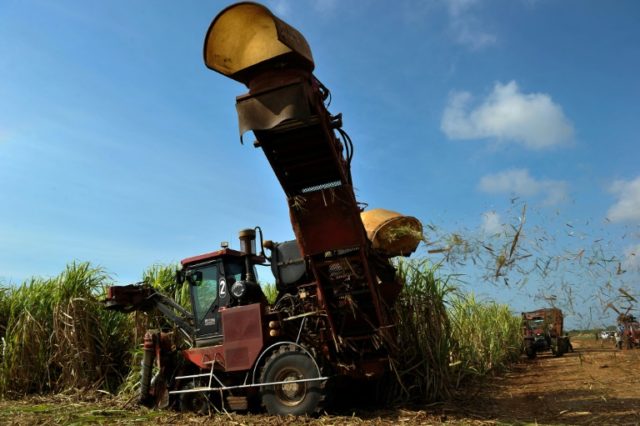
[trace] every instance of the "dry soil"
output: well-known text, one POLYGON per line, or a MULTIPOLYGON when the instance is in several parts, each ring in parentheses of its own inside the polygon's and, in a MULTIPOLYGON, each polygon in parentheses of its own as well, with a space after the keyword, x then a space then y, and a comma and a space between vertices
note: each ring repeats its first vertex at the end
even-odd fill
POLYGON ((235 425, 342 425, 361 424, 384 425, 451 424, 459 425, 528 424, 586 424, 609 425, 640 424, 640 350, 616 350, 611 341, 597 341, 593 338, 573 339, 574 351, 558 358, 542 353, 534 360, 523 359, 506 374, 489 380, 460 399, 443 404, 369 412, 357 412, 350 416, 322 416, 318 418, 282 418, 259 415, 243 415, 223 413, 201 416, 165 411, 152 411, 136 407, 129 403, 102 394, 34 397, 17 401, 0 401, 0 424, 26 425, 71 424, 180 424, 235 425))

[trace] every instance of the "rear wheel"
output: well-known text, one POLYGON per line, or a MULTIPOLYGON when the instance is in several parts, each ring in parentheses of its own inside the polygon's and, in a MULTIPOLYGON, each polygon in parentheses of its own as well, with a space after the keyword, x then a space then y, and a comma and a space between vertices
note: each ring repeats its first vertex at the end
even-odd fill
POLYGON ((569 352, 569 338, 567 337, 561 337, 557 338, 557 347, 555 356, 560 357, 564 355, 565 353, 569 352))
POLYGON ((262 403, 270 415, 300 415, 316 413, 320 408, 320 404, 324 398, 324 382, 317 381, 301 382, 295 382, 296 380, 309 379, 319 377, 319 372, 313 359, 294 345, 287 345, 274 352, 266 362, 261 375, 261 383, 280 382, 286 382, 281 384, 265 386, 261 388, 262 403))

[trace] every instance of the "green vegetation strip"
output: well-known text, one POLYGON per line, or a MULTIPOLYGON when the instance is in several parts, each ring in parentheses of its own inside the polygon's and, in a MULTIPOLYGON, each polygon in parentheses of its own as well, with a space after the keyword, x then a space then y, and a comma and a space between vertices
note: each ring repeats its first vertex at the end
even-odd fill
POLYGON ((167 418, 166 413, 158 411, 147 411, 141 415, 140 410, 128 410, 109 408, 98 408, 94 403, 82 403, 30 404, 23 401, 9 402, 1 403, 0 418, 0 423, 5 424, 27 425, 36 424, 77 425, 100 424, 113 424, 152 423, 162 416, 167 418))
MULTIPOLYGON (((33 278, 16 287, 0 288, 0 334, 2 345, 0 353, 0 397, 17 397, 36 394, 59 393, 75 389, 106 391, 126 399, 137 393, 140 373, 141 345, 145 330, 172 327, 160 314, 131 313, 127 315, 105 310, 101 304, 106 287, 115 284, 105 271, 85 263, 73 262, 59 276, 51 278, 33 278)), ((458 389, 470 381, 480 380, 503 370, 520 355, 520 319, 512 314, 507 306, 477 299, 472 295, 462 293, 448 277, 441 277, 438 266, 424 260, 398 261, 398 275, 405 285, 395 308, 398 333, 398 347, 403 348, 392 358, 393 376, 389 380, 384 400, 388 402, 430 402, 446 400, 458 389)), ((188 308, 189 297, 187 284, 176 284, 174 266, 155 265, 143 273, 143 281, 188 308)), ((95 423, 112 417, 120 411, 88 410, 80 415, 78 421, 91 418, 95 423)), ((71 419, 61 406, 36 405, 18 412, 25 414, 30 410, 57 413, 66 423, 71 419)), ((274 286, 266 285, 266 290, 272 299, 276 292, 274 286)), ((3 419, 15 408, 2 412, 3 419)))

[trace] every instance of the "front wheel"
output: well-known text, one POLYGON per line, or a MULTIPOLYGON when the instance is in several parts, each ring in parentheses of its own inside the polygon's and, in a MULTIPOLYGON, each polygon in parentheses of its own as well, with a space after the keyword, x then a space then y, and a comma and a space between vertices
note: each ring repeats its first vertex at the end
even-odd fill
POLYGON ((528 359, 535 359, 537 354, 532 342, 526 342, 524 347, 524 351, 528 359))
POLYGON ((287 345, 279 348, 266 362, 261 375, 261 383, 284 382, 280 384, 270 385, 261 387, 262 403, 270 415, 309 415, 318 412, 324 396, 324 382, 319 381, 297 382, 297 380, 317 378, 320 373, 315 363, 311 357, 293 345, 287 345))
MULTIPOLYGON (((179 397, 179 410, 183 412, 192 412, 201 415, 208 415, 212 404, 207 393, 203 392, 197 392, 193 391, 189 392, 181 393, 179 397)), ((192 390, 196 387, 193 383, 188 383, 182 390, 192 390)))

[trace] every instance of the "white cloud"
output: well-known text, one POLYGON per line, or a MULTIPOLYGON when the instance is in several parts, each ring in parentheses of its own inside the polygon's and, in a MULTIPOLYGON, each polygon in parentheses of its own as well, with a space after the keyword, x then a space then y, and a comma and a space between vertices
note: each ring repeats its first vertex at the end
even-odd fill
POLYGON ((539 183, 529 175, 528 169, 512 169, 507 171, 482 177, 479 187, 482 191, 492 193, 512 193, 524 196, 531 196, 536 194, 539 190, 539 183))
POLYGON ((320 13, 325 14, 327 14, 333 12, 336 8, 337 4, 337 0, 315 0, 314 3, 314 9, 320 13))
POLYGON ((274 0, 270 5, 270 9, 276 16, 281 18, 289 16, 291 12, 291 5, 289 0, 274 0))
POLYGON ((506 84, 496 83, 491 93, 474 109, 469 107, 473 97, 469 92, 452 92, 442 116, 441 129, 450 139, 477 139, 492 138, 500 141, 519 143, 530 149, 543 149, 569 142, 573 137, 573 126, 565 116, 561 107, 552 100, 550 95, 542 93, 523 94, 514 80, 506 84))
POLYGON ((531 197, 541 195, 544 197, 544 204, 549 205, 555 205, 566 199, 568 186, 566 182, 546 179, 537 180, 530 175, 528 169, 511 169, 502 172, 482 177, 479 184, 479 189, 484 192, 497 194, 501 193, 512 194, 525 197, 531 197))
MULTIPOLYGON (((286 18, 291 16, 294 3, 290 0, 272 0, 268 2, 269 8, 278 18, 286 18)), ((338 4, 338 0, 313 0, 311 3, 314 11, 324 15, 328 15, 335 11, 338 4)))
POLYGON ((451 15, 458 16, 466 12, 473 6, 480 2, 477 0, 446 0, 449 11, 451 15))
POLYGON ((474 50, 478 50, 496 43, 498 37, 480 28, 483 26, 478 17, 474 15, 472 9, 481 2, 477 0, 446 0, 450 21, 449 23, 450 29, 456 42, 466 46, 474 50))
POLYGON ((504 229, 504 224, 501 223, 501 217, 497 212, 493 211, 489 211, 482 214, 481 230, 487 234, 497 234, 501 233, 504 229))
POLYGON ((640 271, 640 244, 635 245, 627 247, 624 251, 624 259, 622 263, 622 269, 630 271, 640 271))
POLYGON ((640 221, 640 176, 631 181, 617 180, 610 186, 609 191, 618 196, 617 202, 609 208, 607 215, 610 220, 615 222, 630 221, 640 221))
POLYGON ((527 7, 531 9, 532 9, 537 6, 537 4, 541 1, 539 0, 521 0, 522 3, 527 7))

